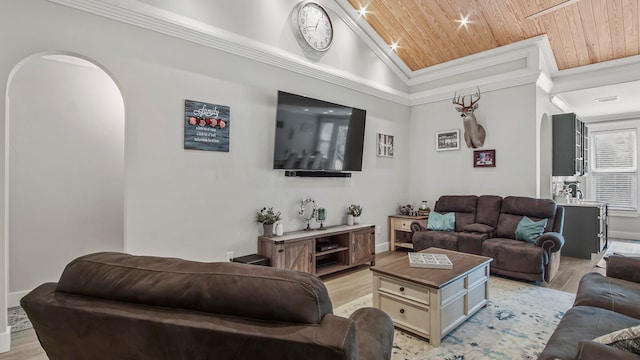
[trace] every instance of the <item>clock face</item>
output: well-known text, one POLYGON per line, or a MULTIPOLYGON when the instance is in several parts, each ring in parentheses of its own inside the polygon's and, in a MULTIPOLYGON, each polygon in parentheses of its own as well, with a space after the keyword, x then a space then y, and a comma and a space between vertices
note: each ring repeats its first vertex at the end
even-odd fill
POLYGON ((297 18, 294 19, 295 23, 296 35, 303 40, 304 44, 301 41, 301 45, 306 45, 312 50, 322 52, 327 50, 331 45, 333 38, 333 29, 331 21, 327 12, 322 6, 314 2, 302 2, 297 12, 297 18))

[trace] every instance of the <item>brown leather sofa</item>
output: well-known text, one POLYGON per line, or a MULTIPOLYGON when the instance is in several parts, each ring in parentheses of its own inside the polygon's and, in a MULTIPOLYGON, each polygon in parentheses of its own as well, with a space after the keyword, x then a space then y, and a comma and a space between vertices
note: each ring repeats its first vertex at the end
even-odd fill
POLYGON ((97 253, 78 258, 67 265, 58 283, 45 283, 26 295, 21 302, 49 359, 55 360, 143 359, 306 359, 390 359, 394 325, 384 312, 373 308, 359 309, 348 318, 333 315, 331 302, 323 282, 311 274, 280 269, 235 263, 199 263, 180 259, 130 255, 119 253, 97 253))
POLYGON ((511 196, 503 198, 498 196, 488 195, 479 196, 471 195, 446 195, 439 198, 433 210, 439 213, 455 212, 455 230, 451 231, 428 230, 424 222, 416 221, 411 224, 413 246, 415 251, 435 247, 492 257, 491 272, 497 274, 529 281, 550 281, 558 271, 560 260, 560 251, 564 243, 562 232, 564 213, 563 207, 558 207, 553 200, 511 196), (525 216, 536 222, 547 218, 547 224, 542 235, 533 244, 515 239, 515 233, 519 222, 525 216))
POLYGON ((566 312, 541 353, 538 359, 591 359, 595 360, 610 359, 640 359, 639 355, 605 344, 593 341, 597 337, 619 330, 640 325, 640 259, 629 258, 617 255, 608 257, 606 276, 596 273, 588 273, 581 279, 577 292, 574 306, 566 312))

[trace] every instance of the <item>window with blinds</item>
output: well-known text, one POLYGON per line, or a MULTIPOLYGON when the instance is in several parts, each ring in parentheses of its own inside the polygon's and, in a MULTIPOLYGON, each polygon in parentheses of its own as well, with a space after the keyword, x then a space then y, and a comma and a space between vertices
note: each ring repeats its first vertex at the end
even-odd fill
POLYGON ((596 200, 607 202, 611 210, 637 210, 637 185, 638 181, 637 156, 637 129, 621 129, 616 130, 593 132, 591 171, 592 179, 591 183, 593 196, 596 200))

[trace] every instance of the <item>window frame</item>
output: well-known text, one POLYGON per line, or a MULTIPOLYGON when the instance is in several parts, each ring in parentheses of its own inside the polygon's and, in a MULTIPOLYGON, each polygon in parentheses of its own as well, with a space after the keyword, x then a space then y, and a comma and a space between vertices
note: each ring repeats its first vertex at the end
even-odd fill
MULTIPOLYGON (((591 197, 595 199, 593 178, 594 174, 606 172, 601 170, 599 171, 595 169, 597 163, 595 157, 596 148, 595 143, 595 137, 599 134, 610 132, 629 131, 635 131, 636 135, 635 167, 635 171, 630 171, 636 174, 636 209, 628 209, 616 208, 615 205, 609 204, 609 208, 613 211, 611 215, 630 216, 638 216, 640 213, 640 151, 640 119, 629 119, 631 120, 610 121, 587 124, 589 131, 589 171, 587 177, 588 185, 591 197)), ((625 171, 610 171, 624 173, 625 171)))

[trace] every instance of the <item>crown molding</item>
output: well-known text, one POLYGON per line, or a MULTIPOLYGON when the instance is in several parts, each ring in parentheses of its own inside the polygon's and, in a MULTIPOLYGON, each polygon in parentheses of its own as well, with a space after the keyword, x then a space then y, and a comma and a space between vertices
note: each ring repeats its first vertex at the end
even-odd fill
POLYGON ((165 10, 132 0, 48 0, 51 2, 139 27, 254 60, 266 64, 290 71, 404 105, 408 105, 408 93, 387 86, 325 65, 310 62, 306 59, 292 54, 280 49, 215 27, 165 10))
POLYGON ((133 0, 47 0, 51 2, 212 48, 350 89, 356 91, 407 106, 448 99, 453 91, 480 86, 484 92, 538 82, 541 74, 557 71, 547 37, 543 35, 417 71, 411 71, 360 16, 346 0, 338 0, 326 6, 341 18, 398 77, 409 86, 427 85, 435 80, 440 80, 441 85, 428 90, 413 92, 404 92, 383 84, 325 65, 311 62, 307 59, 277 48, 166 10, 133 0), (525 66, 498 74, 489 70, 519 61, 525 66), (455 78, 464 73, 480 73, 477 78, 461 82, 455 78), (488 75, 481 75, 483 68, 488 75))

